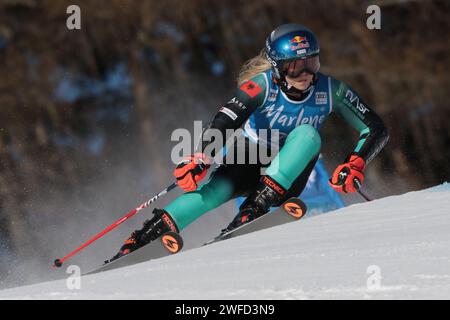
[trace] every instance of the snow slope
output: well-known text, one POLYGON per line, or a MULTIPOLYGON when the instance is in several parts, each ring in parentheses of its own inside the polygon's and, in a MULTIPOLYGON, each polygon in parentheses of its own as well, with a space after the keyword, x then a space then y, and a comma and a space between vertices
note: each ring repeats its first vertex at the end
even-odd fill
POLYGON ((326 214, 313 217, 197 249, 193 249, 173 256, 82 278, 80 290, 69 290, 66 286, 66 279, 0 291, 0 299, 226 299, 426 299, 430 298, 450 299, 450 184, 445 184, 434 188, 385 198, 369 203, 358 204, 326 214), (378 270, 381 277, 377 287, 374 271, 378 270))

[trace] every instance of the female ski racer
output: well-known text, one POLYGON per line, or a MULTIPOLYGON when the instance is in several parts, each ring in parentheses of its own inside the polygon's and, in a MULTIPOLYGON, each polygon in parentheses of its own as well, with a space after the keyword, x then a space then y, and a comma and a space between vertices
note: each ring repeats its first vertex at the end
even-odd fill
POLYGON ((360 133, 356 146, 343 163, 336 168, 330 181, 330 186, 339 192, 349 193, 355 192, 364 180, 364 169, 389 140, 387 130, 379 116, 365 103, 353 89, 341 81, 319 72, 319 44, 315 35, 305 26, 297 24, 286 24, 278 27, 267 38, 265 47, 260 54, 247 62, 241 70, 238 80, 239 85, 232 99, 220 109, 204 131, 204 137, 213 129, 219 130, 225 137, 225 129, 237 129, 244 125, 245 153, 250 152, 252 146, 265 147, 277 143, 279 151, 270 163, 265 165, 259 161, 252 163, 222 165, 212 173, 209 181, 198 188, 198 184, 206 175, 213 158, 203 152, 211 141, 204 139, 200 150, 177 165, 174 172, 178 185, 186 192, 162 209, 155 209, 153 218, 144 222, 143 228, 132 233, 112 260, 129 253, 157 238, 167 231, 179 232, 205 213, 236 197, 245 196, 247 200, 239 207, 239 212, 223 232, 227 232, 268 212, 271 207, 280 205, 290 197, 299 197, 318 158, 321 147, 320 127, 331 113, 335 112, 360 133), (260 129, 278 130, 279 141, 273 141, 259 134, 260 129), (265 166, 265 173, 261 175, 261 168, 265 166))

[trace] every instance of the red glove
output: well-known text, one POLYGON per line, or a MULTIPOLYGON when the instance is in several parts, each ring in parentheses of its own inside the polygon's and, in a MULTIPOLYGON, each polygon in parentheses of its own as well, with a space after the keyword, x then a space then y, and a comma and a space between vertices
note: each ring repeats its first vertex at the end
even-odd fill
POLYGON ((360 186, 364 180, 364 175, 363 171, 365 167, 365 160, 357 155, 353 154, 348 158, 347 162, 337 167, 334 172, 332 177, 329 182, 330 186, 337 191, 346 193, 357 192, 360 186), (357 180, 355 183, 355 179, 357 180))
POLYGON ((202 153, 197 153, 185 159, 178 164, 174 171, 174 175, 177 180, 177 184, 186 192, 196 190, 198 186, 197 182, 201 181, 207 174, 207 170, 210 166, 210 162, 206 155, 202 153))

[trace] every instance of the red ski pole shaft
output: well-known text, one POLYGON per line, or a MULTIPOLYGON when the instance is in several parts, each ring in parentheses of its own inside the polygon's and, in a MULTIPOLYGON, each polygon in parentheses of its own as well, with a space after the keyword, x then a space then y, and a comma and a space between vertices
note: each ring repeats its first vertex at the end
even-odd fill
POLYGON ((173 189, 177 186, 176 181, 169 186, 165 189, 149 200, 145 202, 127 214, 123 217, 116 221, 111 225, 84 243, 75 250, 70 253, 64 257, 60 259, 55 259, 53 266, 56 267, 61 267, 64 262, 103 236, 133 216, 141 210, 147 207, 152 203, 173 189))

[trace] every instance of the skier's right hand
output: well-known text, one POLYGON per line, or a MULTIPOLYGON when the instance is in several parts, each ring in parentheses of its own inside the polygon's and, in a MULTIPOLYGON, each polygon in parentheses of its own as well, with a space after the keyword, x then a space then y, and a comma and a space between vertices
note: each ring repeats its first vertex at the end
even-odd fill
POLYGON ((351 154, 347 159, 345 163, 337 167, 329 181, 329 185, 334 189, 339 192, 343 193, 357 192, 360 186, 364 180, 364 175, 363 171, 366 164, 364 159, 356 154, 351 154))
POLYGON ((176 167, 173 174, 177 180, 177 183, 185 192, 194 191, 198 188, 197 182, 201 181, 205 177, 207 173, 207 169, 210 167, 211 163, 205 154, 201 153, 197 153, 188 157, 179 163, 176 167))

